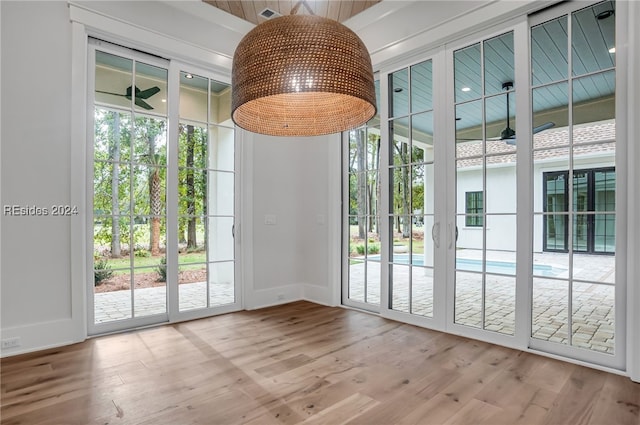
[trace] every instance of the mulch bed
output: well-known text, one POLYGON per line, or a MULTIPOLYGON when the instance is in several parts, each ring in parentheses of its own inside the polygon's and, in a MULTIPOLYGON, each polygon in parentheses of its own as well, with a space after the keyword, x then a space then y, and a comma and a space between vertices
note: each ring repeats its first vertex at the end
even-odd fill
MULTIPOLYGON (((99 285, 94 287, 94 293, 98 293, 116 291, 130 289, 130 274, 123 274, 121 275, 115 275, 108 279, 102 281, 99 285)), ((166 282, 158 281, 159 275, 155 270, 154 272, 135 273, 135 289, 144 288, 165 286, 166 282)), ((207 280, 206 268, 197 270, 187 270, 179 273, 179 284, 187 283, 202 282, 207 280)))

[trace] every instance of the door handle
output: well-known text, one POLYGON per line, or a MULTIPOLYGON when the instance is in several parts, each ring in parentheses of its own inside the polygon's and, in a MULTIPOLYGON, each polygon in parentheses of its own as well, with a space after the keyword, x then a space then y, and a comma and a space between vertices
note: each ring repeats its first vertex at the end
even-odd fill
POLYGON ((432 229, 432 239, 437 249, 440 245, 440 223, 438 222, 433 224, 432 229))
POLYGON ((457 242, 459 234, 457 225, 456 225, 454 230, 453 226, 454 227, 451 223, 449 223, 448 228, 448 233, 447 231, 448 237, 448 247, 450 250, 453 246, 454 239, 456 243, 457 242))

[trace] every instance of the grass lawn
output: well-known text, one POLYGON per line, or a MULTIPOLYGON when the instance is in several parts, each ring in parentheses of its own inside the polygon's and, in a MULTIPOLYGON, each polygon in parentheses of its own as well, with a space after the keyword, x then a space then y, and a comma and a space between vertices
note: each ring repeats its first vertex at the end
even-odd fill
MULTIPOLYGON (((179 254, 179 259, 180 271, 187 270, 193 270, 202 268, 204 264, 191 264, 194 263, 206 263, 206 253, 204 252, 196 252, 179 254)), ((130 263, 130 259, 127 255, 126 257, 111 259, 107 259, 108 264, 114 272, 114 274, 123 274, 129 272, 130 263)), ((154 257, 151 256, 147 257, 134 257, 134 268, 151 267, 155 267, 160 265, 161 259, 165 256, 158 256, 154 257)))

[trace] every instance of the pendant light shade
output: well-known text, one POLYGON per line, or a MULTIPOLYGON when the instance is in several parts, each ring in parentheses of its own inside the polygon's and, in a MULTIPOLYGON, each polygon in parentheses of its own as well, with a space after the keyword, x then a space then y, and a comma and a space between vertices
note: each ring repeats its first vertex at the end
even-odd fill
POLYGON ((354 128, 366 122, 376 114, 374 81, 370 56, 364 44, 354 32, 336 21, 318 16, 300 15, 288 15, 267 21, 257 26, 242 39, 234 53, 232 75, 232 118, 237 125, 251 132, 279 136, 310 136, 335 133, 354 128))

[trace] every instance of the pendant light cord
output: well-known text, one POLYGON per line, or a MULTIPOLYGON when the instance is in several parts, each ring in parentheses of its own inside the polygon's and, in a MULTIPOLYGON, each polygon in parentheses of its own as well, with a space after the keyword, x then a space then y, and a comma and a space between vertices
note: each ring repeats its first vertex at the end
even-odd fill
POLYGON ((304 5, 306 9, 311 15, 316 15, 307 3, 306 0, 300 0, 295 4, 291 10, 290 15, 294 15, 297 14, 298 10, 302 4, 303 5, 304 5))

